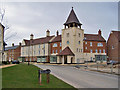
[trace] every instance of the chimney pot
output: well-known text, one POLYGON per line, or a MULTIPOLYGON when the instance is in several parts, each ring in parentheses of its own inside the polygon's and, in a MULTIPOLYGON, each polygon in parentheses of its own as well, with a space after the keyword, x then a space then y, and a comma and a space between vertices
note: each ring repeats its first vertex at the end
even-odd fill
POLYGON ((19 46, 21 46, 21 42, 20 41, 19 46))
POLYGON ((34 35, 32 33, 30 36, 30 40, 33 40, 34 35))
POLYGON ((48 29, 46 32, 46 37, 50 36, 50 31, 48 29))
POLYGON ((12 43, 12 46, 14 46, 14 43, 12 43))
POLYGON ((58 37, 59 33, 58 30, 57 30, 56 34, 58 37))
POLYGON ((101 35, 101 29, 99 29, 98 34, 99 35, 101 35))

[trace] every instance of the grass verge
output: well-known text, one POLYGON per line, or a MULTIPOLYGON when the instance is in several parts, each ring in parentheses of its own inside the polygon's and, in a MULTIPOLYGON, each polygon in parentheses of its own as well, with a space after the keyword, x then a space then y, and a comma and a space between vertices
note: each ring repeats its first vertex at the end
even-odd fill
POLYGON ((33 65, 29 65, 29 66, 26 64, 18 64, 20 65, 16 65, 11 67, 3 68, 2 71, 2 88, 70 88, 74 89, 75 88, 70 85, 59 79, 52 75, 50 75, 50 83, 48 84, 46 80, 46 74, 42 74, 42 85, 39 85, 38 80, 38 72, 39 68, 33 65))

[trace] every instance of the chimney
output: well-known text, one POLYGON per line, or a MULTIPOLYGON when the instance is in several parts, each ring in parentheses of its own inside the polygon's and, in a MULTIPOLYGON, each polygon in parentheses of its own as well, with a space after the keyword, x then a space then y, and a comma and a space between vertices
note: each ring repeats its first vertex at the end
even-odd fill
POLYGON ((56 34, 58 37, 59 33, 58 30, 57 30, 56 34))
POLYGON ((20 41, 19 46, 21 46, 21 42, 20 41))
POLYGON ((99 29, 98 34, 99 35, 101 36, 101 29, 99 29))
POLYGON ((30 40, 33 40, 34 35, 32 33, 30 36, 30 40))
POLYGON ((14 43, 12 43, 12 46, 14 46, 14 43))
POLYGON ((50 31, 48 29, 46 32, 46 37, 50 36, 50 31))

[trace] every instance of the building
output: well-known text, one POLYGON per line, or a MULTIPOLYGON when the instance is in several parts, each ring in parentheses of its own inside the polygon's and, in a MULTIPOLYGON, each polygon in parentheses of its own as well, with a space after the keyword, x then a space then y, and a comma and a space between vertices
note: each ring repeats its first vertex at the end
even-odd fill
POLYGON ((5 56, 4 54, 5 61, 9 61, 18 60, 20 58, 21 54, 21 43, 18 44, 20 45, 14 45, 14 44, 13 42, 12 46, 8 47, 5 47, 5 56))
POLYGON ((30 36, 30 40, 23 39, 25 40, 22 41, 21 56, 22 60, 24 61, 37 62, 35 61, 40 62, 50 62, 50 42, 54 37, 55 36, 50 36, 50 32, 48 29, 46 32, 46 37, 39 38, 37 39, 33 39, 34 35, 32 33, 30 36))
POLYGON ((0 62, 4 61, 3 60, 4 48, 4 27, 0 22, 0 62))
POLYGON ((98 34, 84 34, 84 31, 81 26, 83 25, 79 22, 79 21, 73 9, 73 7, 69 15, 67 20, 64 24, 64 29, 62 29, 62 52, 61 52, 57 55, 58 57, 58 62, 67 63, 81 63, 85 61, 85 60, 90 61, 90 60, 95 61, 95 58, 98 57, 102 57, 103 60, 107 59, 106 58, 106 42, 104 38, 103 38, 101 34, 101 30, 99 30, 98 34))
POLYGON ((33 61, 42 62, 59 63, 63 64, 72 63, 82 63, 86 61, 86 60, 89 61, 102 60, 106 60, 106 40, 102 37, 101 30, 99 30, 97 34, 84 34, 84 31, 81 26, 83 26, 82 25, 78 19, 73 9, 73 7, 65 23, 64 24, 64 29, 62 29, 62 33, 60 36, 58 31, 56 32, 56 36, 50 36, 50 31, 47 30, 46 33, 46 37, 41 38, 37 39, 33 39, 33 35, 29 36, 31 37, 30 40, 26 40, 24 39, 22 43, 21 56, 22 57, 24 61, 33 61))
POLYGON ((83 47, 84 58, 86 58, 91 61, 100 60, 106 60, 107 59, 106 54, 106 50, 107 52, 106 47, 106 41, 102 36, 101 29, 100 31, 99 29, 98 34, 84 34, 83 47))
POLYGON ((111 31, 111 32, 107 41, 107 52, 108 60, 112 60, 119 61, 120 63, 120 31, 111 31))
POLYGON ((50 43, 50 55, 51 53, 50 58, 50 63, 59 63, 61 62, 57 62, 57 56, 56 55, 62 51, 62 39, 61 34, 60 36, 58 31, 57 30, 56 35, 50 43))

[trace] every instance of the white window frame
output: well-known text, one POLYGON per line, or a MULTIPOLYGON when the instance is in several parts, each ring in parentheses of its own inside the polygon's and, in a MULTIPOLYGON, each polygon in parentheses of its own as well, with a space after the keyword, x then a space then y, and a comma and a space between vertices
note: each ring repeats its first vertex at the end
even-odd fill
POLYGON ((92 46, 92 42, 90 42, 90 46, 92 46))

